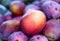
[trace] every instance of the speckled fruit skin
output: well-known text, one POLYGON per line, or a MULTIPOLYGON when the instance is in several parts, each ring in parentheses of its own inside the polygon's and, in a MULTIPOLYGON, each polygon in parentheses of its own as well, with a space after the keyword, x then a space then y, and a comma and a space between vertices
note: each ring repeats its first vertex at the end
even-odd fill
POLYGON ((60 17, 60 6, 57 2, 51 1, 46 1, 42 6, 42 8, 45 13, 47 17, 47 18, 51 19, 51 18, 55 19, 60 17))
POLYGON ((29 41, 48 41, 47 37, 46 37, 43 35, 36 35, 32 37, 31 37, 29 41))
POLYGON ((41 9, 37 6, 33 4, 30 4, 26 6, 25 11, 26 12, 30 9, 34 9, 38 10, 41 9))
POLYGON ((28 37, 22 32, 20 31, 18 31, 13 33, 8 37, 8 41, 28 41, 28 37))
POLYGON ((60 35, 60 19, 56 20, 57 19, 51 19, 53 20, 49 20, 46 24, 45 28, 43 32, 45 34, 49 40, 54 41, 58 39, 60 35))
POLYGON ((3 22, 0 26, 0 35, 2 36, 0 36, 3 40, 7 40, 8 36, 12 33, 19 30, 19 23, 20 25, 19 21, 15 20, 10 20, 3 22))
POLYGON ((25 4, 23 2, 16 0, 17 1, 12 1, 10 5, 10 9, 13 13, 13 15, 18 16, 23 14, 23 11, 25 7, 25 4))
POLYGON ((46 17, 43 12, 42 12, 38 10, 31 10, 33 9, 29 10, 24 14, 26 15, 23 15, 21 22, 21 26, 23 27, 21 27, 23 32, 29 35, 33 35, 38 33, 44 28, 46 21, 46 17))

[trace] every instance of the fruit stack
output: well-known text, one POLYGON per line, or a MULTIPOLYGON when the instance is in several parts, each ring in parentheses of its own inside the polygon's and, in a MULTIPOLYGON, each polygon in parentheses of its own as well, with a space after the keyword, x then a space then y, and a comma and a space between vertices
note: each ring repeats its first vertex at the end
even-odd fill
POLYGON ((60 41, 60 0, 0 0, 0 41, 60 41))

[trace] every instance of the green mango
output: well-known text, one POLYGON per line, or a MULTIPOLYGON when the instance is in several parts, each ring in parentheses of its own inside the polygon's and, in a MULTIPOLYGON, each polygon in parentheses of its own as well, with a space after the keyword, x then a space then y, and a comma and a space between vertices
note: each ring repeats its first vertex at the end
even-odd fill
POLYGON ((3 14, 7 12, 7 10, 4 6, 0 4, 0 14, 3 14))
POLYGON ((1 4, 8 8, 10 4, 13 0, 2 0, 1 4))

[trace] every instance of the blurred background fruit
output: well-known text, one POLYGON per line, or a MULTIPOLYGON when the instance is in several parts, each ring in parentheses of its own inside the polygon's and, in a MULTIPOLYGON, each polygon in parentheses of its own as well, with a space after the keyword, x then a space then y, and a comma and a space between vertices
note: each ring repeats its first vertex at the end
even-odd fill
POLYGON ((3 14, 7 12, 6 6, 5 8, 4 6, 0 4, 0 14, 3 14))
POLYGON ((1 3, 3 5, 8 8, 10 5, 10 3, 14 0, 2 0, 1 3))
POLYGON ((22 15, 24 11, 25 5, 22 1, 12 1, 10 5, 10 10, 12 11, 13 15, 18 16, 22 15))

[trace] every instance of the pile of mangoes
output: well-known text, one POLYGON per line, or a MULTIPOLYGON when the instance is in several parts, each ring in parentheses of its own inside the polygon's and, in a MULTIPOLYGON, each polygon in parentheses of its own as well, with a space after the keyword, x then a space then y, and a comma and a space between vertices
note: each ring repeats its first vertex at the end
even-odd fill
POLYGON ((0 0, 0 41, 60 41, 60 0, 0 0))

